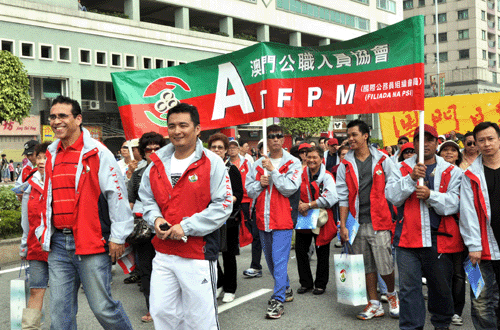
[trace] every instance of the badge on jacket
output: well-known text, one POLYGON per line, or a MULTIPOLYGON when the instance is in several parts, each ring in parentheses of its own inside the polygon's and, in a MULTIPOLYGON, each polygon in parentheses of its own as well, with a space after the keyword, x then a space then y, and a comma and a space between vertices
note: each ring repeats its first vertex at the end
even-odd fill
POLYGON ((382 171, 381 170, 377 170, 376 173, 377 175, 381 175, 382 173, 382 171))
POLYGON ((198 176, 195 174, 192 175, 188 177, 188 178, 190 182, 196 182, 198 180, 198 176))

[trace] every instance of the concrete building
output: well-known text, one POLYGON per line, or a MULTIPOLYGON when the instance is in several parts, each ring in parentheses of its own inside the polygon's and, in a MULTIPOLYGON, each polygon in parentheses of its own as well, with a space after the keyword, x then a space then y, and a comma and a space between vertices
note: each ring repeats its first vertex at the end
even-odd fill
POLYGON ((435 0, 403 0, 404 18, 419 15, 425 15, 425 68, 426 76, 425 97, 438 96, 437 59, 439 57, 440 81, 444 81, 444 89, 441 82, 440 95, 468 94, 500 91, 497 74, 500 63, 500 9, 498 1, 490 0, 437 0, 438 18, 438 35, 436 39, 436 15, 435 0), (439 55, 437 55, 437 40, 439 44, 439 55))
MULTIPOLYGON (((87 11, 79 10, 79 0, 0 0, 0 48, 11 52, 20 58, 29 73, 31 85, 30 93, 33 103, 31 114, 40 117, 40 136, 50 135, 50 130, 43 131, 47 119, 50 101, 60 93, 82 102, 84 123, 96 128, 96 135, 101 134, 104 140, 123 135, 121 123, 111 80, 110 73, 120 71, 150 69, 174 66, 235 51, 261 41, 269 41, 301 46, 325 45, 353 38, 400 21, 403 17, 402 2, 390 0, 318 0, 314 1, 290 0, 140 0, 80 1, 87 11)), ((9 132, 0 132, 0 149, 5 148, 9 132)), ((244 138, 254 140, 252 128, 241 129, 244 138)), ((9 147, 13 149, 20 149, 25 140, 21 138, 9 147)))

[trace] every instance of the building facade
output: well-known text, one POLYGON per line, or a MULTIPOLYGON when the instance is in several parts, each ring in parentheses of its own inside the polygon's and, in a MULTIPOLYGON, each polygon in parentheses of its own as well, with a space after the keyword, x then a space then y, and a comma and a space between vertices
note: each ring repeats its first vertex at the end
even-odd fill
POLYGON ((436 33, 436 7, 435 0, 403 0, 404 18, 419 15, 425 15, 425 58, 426 86, 425 97, 461 94, 489 93, 500 91, 500 87, 497 75, 499 71, 500 63, 500 2, 492 0, 437 0, 437 13, 438 29, 436 33), (440 77, 437 76, 437 68, 439 58, 439 65, 440 77))
MULTIPOLYGON (((176 1, 170 0, 140 0, 80 1, 87 11, 79 10, 78 0, 0 0, 0 49, 9 51, 20 58, 27 70, 30 78, 30 94, 33 102, 31 114, 40 118, 41 129, 40 137, 46 124, 51 100, 59 94, 68 96, 82 102, 84 122, 91 126, 101 126, 104 140, 123 135, 121 123, 111 80, 110 73, 126 70, 143 70, 175 66, 235 51, 261 41, 270 41, 299 46, 325 45, 353 38, 403 20, 402 2, 390 0, 319 0, 315 1, 283 0, 213 0, 209 1, 191 0, 176 1)), ((0 149, 5 149, 7 138, 0 134, 0 149)), ((254 139, 249 135, 242 138, 254 139)))

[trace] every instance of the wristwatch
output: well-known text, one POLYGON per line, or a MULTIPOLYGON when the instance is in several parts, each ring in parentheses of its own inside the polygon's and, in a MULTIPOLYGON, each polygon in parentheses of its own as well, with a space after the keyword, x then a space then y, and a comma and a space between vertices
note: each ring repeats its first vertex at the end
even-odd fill
POLYGON ((308 203, 309 209, 312 209, 312 206, 310 202, 308 203))

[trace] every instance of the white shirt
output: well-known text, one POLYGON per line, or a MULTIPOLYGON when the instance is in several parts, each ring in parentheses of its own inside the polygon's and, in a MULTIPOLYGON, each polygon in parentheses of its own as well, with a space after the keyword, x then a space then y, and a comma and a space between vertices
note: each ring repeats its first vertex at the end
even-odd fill
POLYGON ((191 163, 195 155, 194 151, 191 155, 184 159, 180 159, 180 160, 175 157, 175 152, 171 157, 171 180, 172 188, 176 184, 182 175, 189 166, 191 163))

